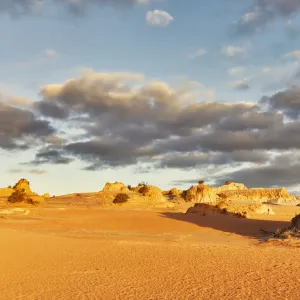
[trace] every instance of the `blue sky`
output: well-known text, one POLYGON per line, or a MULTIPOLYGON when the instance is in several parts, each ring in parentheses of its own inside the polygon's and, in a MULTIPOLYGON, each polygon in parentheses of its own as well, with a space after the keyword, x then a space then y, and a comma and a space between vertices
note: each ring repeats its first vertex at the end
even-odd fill
MULTIPOLYGON (((143 180, 166 189, 177 184, 184 188, 199 178, 207 178, 211 184, 225 178, 244 179, 249 186, 256 184, 252 170, 262 170, 259 174, 269 174, 265 169, 280 171, 284 178, 274 178, 274 183, 270 180, 260 180, 264 186, 274 186, 287 185, 291 191, 298 191, 298 185, 289 179, 295 173, 284 175, 288 172, 286 163, 278 170, 278 162, 298 153, 298 139, 290 146, 276 145, 264 139, 261 143, 265 146, 241 147, 239 155, 248 157, 251 152, 266 155, 271 160, 248 159, 237 159, 233 149, 203 146, 205 142, 199 137, 198 144, 184 152, 168 147, 166 152, 156 150, 158 144, 166 144, 174 134, 182 141, 195 136, 196 131, 217 135, 212 130, 217 124, 243 116, 248 123, 242 128, 225 129, 225 135, 242 134, 258 134, 257 130, 264 130, 259 137, 274 136, 278 131, 288 132, 287 124, 293 122, 295 129, 298 124, 299 97, 295 90, 299 83, 300 35, 300 1, 256 0, 239 1, 235 0, 190 1, 174 0, 140 2, 136 1, 123 1, 121 7, 118 0, 102 1, 78 1, 77 9, 85 12, 76 14, 70 0, 44 1, 32 0, 16 1, 12 0, 10 6, 4 1, 0 1, 0 63, 0 101, 10 108, 5 115, 15 109, 33 113, 36 119, 42 120, 55 129, 50 135, 65 139, 61 145, 44 143, 45 135, 22 131, 21 124, 17 136, 12 129, 15 123, 0 122, 3 140, 21 141, 27 144, 28 150, 23 150, 0 143, 1 187, 12 184, 21 177, 29 178, 35 191, 59 194, 77 191, 91 191, 100 190, 105 182, 119 180, 133 185, 143 180), (269 97, 268 108, 260 107, 259 117, 264 119, 282 117, 282 123, 250 126, 252 108, 245 108, 235 113, 235 105, 224 114, 220 112, 224 107, 218 109, 219 119, 214 118, 204 126, 195 128, 195 124, 187 129, 181 123, 167 129, 168 134, 159 139, 150 138, 143 146, 154 147, 156 152, 133 159, 128 157, 130 163, 106 161, 108 155, 98 150, 88 156, 76 150, 67 153, 70 144, 79 141, 100 141, 104 138, 118 139, 121 127, 131 129, 141 117, 134 113, 134 121, 127 120, 115 128, 105 128, 105 134, 87 131, 75 141, 72 136, 86 130, 85 123, 70 121, 51 116, 35 106, 34 102, 53 101, 65 101, 69 97, 75 97, 73 92, 66 96, 67 92, 53 97, 43 91, 43 87, 53 84, 63 85, 69 79, 81 77, 83 69, 90 69, 93 74, 122 72, 128 74, 136 73, 143 74, 143 79, 130 85, 145 86, 154 80, 163 82, 176 91, 182 86, 197 82, 197 96, 192 98, 192 103, 221 103, 228 105, 255 104, 264 96, 269 97), (35 155, 47 151, 58 151, 60 155, 71 155, 72 159, 68 163, 46 162, 36 162, 35 155), (98 164, 95 171, 82 170, 89 163, 98 164), (279 106, 276 95, 280 92, 286 92, 279 106), (175 160, 182 160, 179 164, 162 164, 170 159, 175 160), (25 101, 16 104, 15 97, 20 97, 25 101), (291 117, 290 109, 296 109, 296 116, 291 117), (29 145, 32 138, 37 145, 29 145), (223 161, 221 157, 232 157, 223 161), (20 13, 15 15, 15 8, 20 13)), ((80 82, 77 82, 81 101, 87 101, 84 113, 91 123, 100 129, 104 118, 115 118, 119 110, 111 108, 104 116, 102 110, 98 115, 92 113, 88 104, 90 97, 98 97, 80 89, 80 82)), ((151 119, 151 128, 156 127, 157 132, 166 130, 161 119, 151 119)), ((206 107, 200 111, 204 116, 211 117, 217 113, 210 110, 205 112, 206 107)), ((68 107, 71 113, 79 115, 76 107, 68 107)), ((144 150, 139 140, 134 149, 144 150)), ((169 97, 168 104, 171 108, 173 98, 169 97)), ((119 80, 127 84, 127 77, 119 80)), ((246 143, 241 135, 240 144, 246 143)), ((182 96, 177 94, 176 101, 182 96)), ((102 78, 97 84, 103 84, 102 78)), ((128 114, 125 110, 120 115, 128 114)))

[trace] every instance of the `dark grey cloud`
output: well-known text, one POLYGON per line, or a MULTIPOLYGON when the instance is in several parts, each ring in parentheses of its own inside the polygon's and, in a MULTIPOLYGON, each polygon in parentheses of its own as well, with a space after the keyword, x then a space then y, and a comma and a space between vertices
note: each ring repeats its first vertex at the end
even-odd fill
POLYGON ((115 139, 105 139, 98 140, 93 140, 85 142, 79 142, 66 145, 64 149, 65 153, 75 156, 88 163, 93 163, 86 169, 90 170, 109 167, 121 167, 127 165, 131 165, 136 164, 144 155, 148 155, 146 151, 144 152, 133 144, 129 142, 115 139))
POLYGON ((250 89, 249 83, 245 82, 238 82, 240 83, 236 83, 234 86, 234 89, 238 90, 245 91, 250 89))
POLYGON ((265 163, 269 158, 268 153, 261 151, 248 151, 243 150, 241 151, 236 151, 229 153, 214 152, 208 153, 186 153, 182 154, 180 153, 168 154, 162 157, 156 167, 168 168, 187 169, 207 168, 208 166, 225 165, 230 164, 232 167, 240 165, 246 162, 248 163, 261 164, 265 163))
POLYGON ((243 131, 256 129, 260 129, 277 128, 283 125, 283 117, 281 114, 268 112, 250 111, 251 112, 246 112, 242 114, 238 114, 231 117, 224 118, 220 122, 215 125, 216 128, 228 131, 243 131))
POLYGON ((53 128, 49 122, 43 120, 39 120, 33 113, 27 110, 21 109, 4 104, 0 102, 0 147, 9 149, 18 148, 26 148, 31 146, 26 144, 26 137, 33 137, 39 139, 50 135, 56 132, 54 128, 53 128))
POLYGON ((34 160, 28 163, 28 164, 32 165, 36 165, 49 164, 63 165, 71 163, 74 159, 69 157, 68 157, 62 153, 62 151, 54 149, 43 149, 36 154, 34 160))
POLYGON ((55 103, 42 101, 39 101, 34 103, 34 106, 39 113, 46 117, 50 117, 56 119, 66 119, 68 116, 68 109, 67 111, 66 107, 62 107, 59 103, 55 103))
POLYGON ((298 119, 300 115, 300 88, 295 87, 295 88, 288 89, 284 91, 279 92, 270 97, 264 97, 261 101, 262 104, 266 104, 268 105, 270 109, 277 111, 281 111, 287 116, 292 119, 298 119))
POLYGON ((300 168, 300 163, 285 165, 278 165, 274 164, 266 166, 259 167, 253 168, 254 167, 242 169, 222 176, 217 182, 217 184, 222 184, 225 180, 229 180, 238 182, 242 182, 248 187, 291 187, 295 186, 299 184, 300 168))

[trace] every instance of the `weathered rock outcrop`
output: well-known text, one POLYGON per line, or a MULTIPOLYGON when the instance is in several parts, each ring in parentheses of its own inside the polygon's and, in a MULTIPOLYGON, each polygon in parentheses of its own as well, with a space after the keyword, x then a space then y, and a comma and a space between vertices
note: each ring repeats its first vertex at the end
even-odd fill
POLYGON ((169 202, 164 196, 162 191, 158 187, 140 184, 139 186, 130 189, 121 182, 114 183, 106 183, 102 191, 98 193, 98 198, 103 197, 107 199, 106 204, 112 204, 117 194, 126 194, 128 197, 124 203, 120 203, 116 205, 129 206, 138 206, 161 207, 174 207, 174 204, 169 202))
POLYGON ((29 181, 28 181, 25 179, 21 179, 14 185, 13 189, 16 190, 22 191, 29 195, 34 193, 31 191, 29 181))
POLYGON ((279 204, 295 204, 296 206, 297 201, 296 197, 289 194, 285 188, 273 188, 269 189, 259 188, 254 188, 248 189, 244 184, 238 183, 229 182, 229 183, 219 187, 211 187, 202 183, 197 186, 193 186, 185 192, 184 198, 187 202, 204 203, 216 203, 219 201, 244 201, 261 203, 266 202, 274 203, 279 204))
POLYGON ((166 193, 164 194, 166 194, 172 197, 172 198, 176 198, 184 196, 183 195, 183 190, 180 190, 176 188, 173 188, 166 193))
POLYGON ((221 202, 216 205, 213 205, 205 203, 197 203, 192 207, 188 209, 186 213, 199 213, 204 215, 213 214, 226 214, 224 213, 235 215, 237 216, 248 217, 252 214, 264 214, 271 215, 275 214, 272 209, 270 205, 262 204, 241 205, 237 205, 225 202, 221 202))
POLYGON ((141 185, 143 186, 140 186, 137 193, 133 193, 129 194, 128 204, 143 205, 151 206, 156 207, 162 207, 169 208, 174 207, 174 204, 168 201, 164 196, 162 190, 157 187, 153 186, 145 185, 141 185))
POLYGON ((224 185, 220 187, 211 187, 202 183, 197 186, 193 186, 188 190, 186 192, 184 197, 187 202, 206 203, 214 203, 219 200, 218 194, 227 191, 240 191, 247 190, 246 186, 240 183, 231 183, 224 185))
POLYGON ((218 193, 219 198, 223 200, 242 201, 249 201, 262 203, 263 202, 271 202, 279 204, 285 204, 292 203, 297 201, 295 197, 289 194, 285 188, 273 188, 269 189, 259 188, 253 188, 251 189, 235 191, 231 190, 225 191, 218 193))
POLYGON ((17 198, 20 200, 25 199, 31 199, 31 202, 34 203, 39 204, 37 203, 42 203, 46 200, 41 196, 31 191, 29 182, 25 179, 23 179, 25 178, 21 179, 15 184, 13 188, 0 189, 0 197, 4 197, 9 198, 10 196, 14 200, 18 200, 17 198), (18 197, 22 194, 23 194, 27 197, 18 197), (16 192, 20 194, 18 195, 16 195, 16 194, 16 192), (17 196, 13 197, 13 196, 15 195, 17 196))
POLYGON ((128 187, 123 184, 124 183, 119 182, 111 183, 107 182, 101 192, 129 192, 129 191, 128 187))

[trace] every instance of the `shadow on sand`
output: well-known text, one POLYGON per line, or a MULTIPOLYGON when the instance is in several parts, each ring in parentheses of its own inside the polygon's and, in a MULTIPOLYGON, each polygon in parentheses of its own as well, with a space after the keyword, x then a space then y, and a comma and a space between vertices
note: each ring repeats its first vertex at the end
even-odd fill
POLYGON ((200 213, 189 213, 163 212, 161 216, 172 219, 184 222, 188 222, 199 226, 205 228, 209 228, 217 230, 236 234, 248 237, 257 238, 261 238, 271 234, 278 228, 285 228, 289 226, 291 222, 268 220, 250 219, 238 217, 231 213, 210 215, 208 214, 204 216, 200 213))

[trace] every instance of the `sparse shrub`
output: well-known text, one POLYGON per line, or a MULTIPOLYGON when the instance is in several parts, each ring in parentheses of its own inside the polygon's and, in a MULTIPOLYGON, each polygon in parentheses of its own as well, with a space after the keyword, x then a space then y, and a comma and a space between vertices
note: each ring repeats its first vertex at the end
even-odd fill
POLYGON ((139 183, 138 186, 148 186, 148 183, 144 181, 143 181, 139 183))
POLYGON ((81 197, 82 195, 80 193, 76 193, 76 197, 81 197))
POLYGON ((228 180, 225 182, 225 185, 228 185, 232 183, 232 181, 228 180))
POLYGON ((131 185, 127 185, 127 187, 130 191, 132 188, 132 186, 131 185))
POLYGON ((12 187, 10 184, 7 188, 11 189, 12 187))
POLYGON ((24 191, 16 190, 15 192, 11 194, 8 198, 8 202, 13 203, 22 203, 35 204, 33 200, 30 198, 29 197, 24 191))
POLYGON ((204 180, 199 180, 201 181, 198 181, 199 184, 204 184, 204 180))
POLYGON ((118 193, 113 201, 114 204, 119 204, 126 203, 128 201, 129 197, 127 194, 123 193, 119 193, 119 195, 118 193))
POLYGON ((282 233, 282 229, 281 228, 277 228, 279 229, 276 229, 275 234, 274 232, 275 237, 280 237, 281 233, 282 233))

